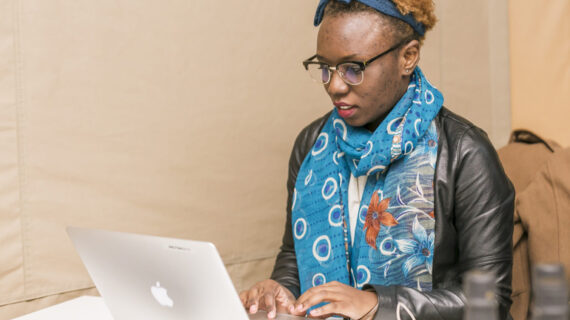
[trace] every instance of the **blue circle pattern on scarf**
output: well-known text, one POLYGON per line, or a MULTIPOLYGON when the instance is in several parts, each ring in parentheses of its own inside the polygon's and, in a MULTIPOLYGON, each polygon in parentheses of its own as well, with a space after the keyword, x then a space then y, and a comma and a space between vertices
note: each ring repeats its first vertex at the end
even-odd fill
POLYGON ((293 196, 292 215, 295 247, 302 293, 312 287, 332 281, 337 281, 359 288, 368 283, 384 285, 400 285, 431 291, 431 275, 433 260, 434 229, 433 184, 437 153, 437 133, 434 120, 443 103, 443 95, 428 82, 419 67, 414 70, 407 91, 374 132, 370 132, 364 128, 348 126, 335 110, 324 126, 313 147, 303 162, 298 174, 293 196), (351 243, 350 235, 345 239, 344 221, 350 229, 347 209, 348 197, 348 185, 351 174, 356 177, 367 175, 367 180, 359 211, 353 245, 349 245, 347 257, 345 243, 351 243))
POLYGON ((323 273, 318 273, 313 276, 312 281, 313 286, 317 286, 326 283, 326 278, 323 273))
POLYGON ((329 214, 329 224, 333 227, 342 227, 343 223, 343 216, 342 207, 339 205, 335 205, 330 209, 329 214))

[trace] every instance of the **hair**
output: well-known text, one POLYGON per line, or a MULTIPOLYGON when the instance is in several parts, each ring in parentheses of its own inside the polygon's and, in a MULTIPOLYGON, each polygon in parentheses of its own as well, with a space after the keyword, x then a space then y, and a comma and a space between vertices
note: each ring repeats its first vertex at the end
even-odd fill
MULTIPOLYGON (((416 39, 422 44, 425 36, 420 36, 409 24, 401 20, 381 13, 375 9, 357 1, 352 1, 348 4, 340 1, 332 0, 327 5, 325 9, 324 15, 334 16, 348 13, 371 12, 380 15, 390 25, 393 38, 409 41, 416 39)), ((433 0, 392 0, 402 15, 406 15, 411 13, 415 20, 423 24, 426 32, 434 27, 437 20, 434 12, 435 10, 433 0)))

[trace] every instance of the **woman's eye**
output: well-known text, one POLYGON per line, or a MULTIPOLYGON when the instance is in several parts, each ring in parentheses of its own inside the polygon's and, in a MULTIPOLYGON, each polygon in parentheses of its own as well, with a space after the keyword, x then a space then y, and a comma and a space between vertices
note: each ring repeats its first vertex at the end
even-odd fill
POLYGON ((358 74, 362 71, 360 67, 356 65, 352 66, 347 66, 346 71, 347 74, 353 74, 357 75, 358 74))

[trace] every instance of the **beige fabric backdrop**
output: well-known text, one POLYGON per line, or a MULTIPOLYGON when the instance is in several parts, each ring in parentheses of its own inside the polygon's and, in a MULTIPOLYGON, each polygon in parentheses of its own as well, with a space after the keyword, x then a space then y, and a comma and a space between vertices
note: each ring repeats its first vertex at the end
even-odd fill
MULTIPOLYGON (((304 74, 300 61, 314 53, 316 33, 311 21, 317 1, 235 1, 177 0, 170 1, 0 0, 0 244, 0 307, 0 320, 62 300, 56 294, 68 291, 68 297, 83 293, 80 289, 93 287, 64 231, 67 224, 211 241, 217 245, 238 290, 268 276, 282 236, 285 211, 285 183, 289 153, 298 130, 331 107, 325 92, 304 74), (33 303, 14 303, 45 297, 33 303)), ((443 89, 447 106, 484 127, 497 146, 505 143, 510 129, 506 1, 437 0, 440 23, 427 39, 421 64, 433 84, 443 89)))
POLYGON ((568 123, 570 116, 570 0, 549 0, 545 1, 523 0, 510 0, 509 5, 510 18, 509 22, 511 33, 510 39, 512 91, 512 118, 513 128, 529 128, 544 137, 553 139, 563 146, 570 146, 570 127, 568 123))
POLYGON ((507 0, 470 1, 466 0, 435 0, 436 10, 439 21, 425 43, 421 65, 428 76, 443 92, 446 106, 475 123, 486 131, 496 148, 506 145, 511 127, 510 112, 509 82, 508 13, 507 0))

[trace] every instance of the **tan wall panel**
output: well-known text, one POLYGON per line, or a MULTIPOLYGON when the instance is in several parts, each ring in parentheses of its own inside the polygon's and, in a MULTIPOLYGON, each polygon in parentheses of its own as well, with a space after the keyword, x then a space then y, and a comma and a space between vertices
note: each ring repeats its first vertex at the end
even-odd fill
POLYGON ((535 1, 531 0, 510 0, 509 4, 510 18, 511 73, 512 83, 512 116, 513 128, 523 128, 530 129, 546 138, 552 139, 564 146, 570 146, 570 127, 567 122, 570 116, 570 2, 566 0, 535 1))
POLYGON ((200 1, 143 2, 137 1, 21 1, 16 17, 20 19, 20 43, 22 60, 23 102, 20 123, 23 175, 22 199, 25 243, 26 289, 24 293, 14 291, 1 297, 3 303, 90 286, 90 282, 79 261, 64 231, 65 225, 78 225, 213 241, 218 245, 225 261, 231 264, 274 256, 279 246, 284 220, 286 166, 291 145, 297 132, 307 121, 326 111, 328 103, 320 91, 308 89, 309 80, 300 66, 300 60, 313 52, 315 31, 311 24, 312 11, 304 1, 282 3, 262 1, 247 4, 200 1), (293 16, 308 23, 290 23, 293 16))
POLYGON ((17 124, 20 113, 21 102, 20 87, 20 69, 18 43, 18 22, 15 14, 18 9, 17 4, 13 1, 0 0, 0 297, 24 294, 23 284, 25 280, 23 259, 22 222, 20 216, 20 156, 19 133, 17 124))
POLYGON ((427 36, 423 50, 421 65, 431 82, 443 92, 446 106, 468 119, 486 131, 495 147, 500 147, 507 142, 510 131, 510 113, 508 47, 507 0, 474 1, 460 0, 436 0, 436 12, 439 20, 437 25, 427 36))

